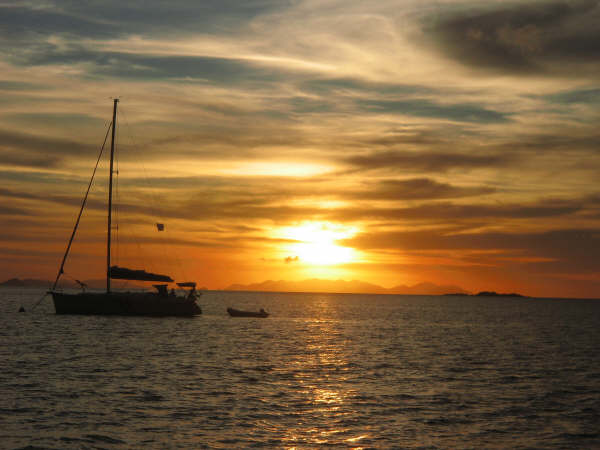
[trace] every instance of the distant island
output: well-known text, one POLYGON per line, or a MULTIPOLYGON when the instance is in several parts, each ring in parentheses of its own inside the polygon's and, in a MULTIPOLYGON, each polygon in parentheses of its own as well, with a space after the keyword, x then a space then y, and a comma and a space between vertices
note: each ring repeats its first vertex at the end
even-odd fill
POLYGON ((388 289, 381 286, 356 280, 349 281, 343 280, 309 279, 300 281, 289 281, 281 280, 277 281, 269 280, 260 283, 246 284, 232 284, 223 290, 236 291, 290 292, 309 292, 342 293, 381 294, 414 295, 442 295, 447 292, 456 292, 468 294, 468 292, 457 286, 446 286, 425 282, 413 285, 414 286, 400 285, 388 289))
POLYGON ((448 296, 475 296, 496 297, 515 297, 526 298, 528 297, 521 294, 515 293, 498 293, 494 291, 482 291, 476 294, 460 293, 461 292, 455 293, 447 293, 443 295, 448 296))
POLYGON ((509 297, 526 297, 526 296, 516 293, 499 293, 492 291, 482 291, 474 295, 477 296, 484 296, 509 297))
POLYGON ((0 287, 19 287, 23 288, 27 287, 36 288, 48 288, 50 284, 49 280, 32 279, 24 279, 12 278, 0 283, 0 287))

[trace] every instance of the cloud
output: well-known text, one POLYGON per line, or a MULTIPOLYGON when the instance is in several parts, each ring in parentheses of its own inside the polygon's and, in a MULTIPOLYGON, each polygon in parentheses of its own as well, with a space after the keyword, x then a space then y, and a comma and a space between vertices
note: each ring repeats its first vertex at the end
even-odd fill
POLYGON ((0 80, 0 90, 7 91, 7 92, 12 91, 24 91, 37 90, 41 90, 49 87, 43 85, 21 81, 0 80))
MULTIPOLYGON (((82 191, 82 196, 80 197, 68 195, 58 195, 54 193, 49 193, 46 191, 38 193, 16 191, 0 187, 0 196, 10 198, 14 200, 34 200, 38 207, 48 202, 69 206, 77 207, 81 205, 83 196, 83 183, 80 187, 82 191)), ((104 210, 106 206, 104 202, 97 199, 88 198, 86 205, 88 209, 104 210)), ((127 211, 132 211, 134 210, 143 211, 143 208, 136 208, 126 204, 120 206, 127 211)))
POLYGON ((477 187, 461 187, 452 185, 448 183, 441 183, 428 178, 415 178, 413 179, 400 180, 394 179, 385 179, 375 183, 366 184, 363 190, 352 192, 345 192, 346 195, 341 194, 343 198, 351 198, 361 200, 416 200, 454 198, 478 196, 490 194, 497 190, 494 188, 481 186, 477 187))
POLYGON ((433 251, 444 252, 454 252, 459 251, 476 253, 463 253, 473 262, 484 264, 493 260, 497 262, 508 257, 525 261, 529 258, 531 264, 569 273, 594 272, 600 270, 600 263, 596 257, 600 249, 600 235, 596 229, 563 229, 541 232, 510 233, 506 232, 455 233, 451 231, 439 230, 366 233, 345 241, 343 245, 349 245, 363 250, 370 249, 395 249, 399 251, 412 253, 433 251), (489 252, 497 252, 497 260, 490 256, 489 252))
POLYGON ((92 146, 71 140, 47 136, 43 136, 27 133, 9 131, 0 129, 0 152, 2 155, 2 162, 14 165, 33 167, 56 167, 63 159, 69 155, 77 155, 95 150, 92 146))
POLYGON ((424 117, 469 122, 485 123, 504 122, 508 120, 508 115, 473 104, 457 104, 443 105, 424 99, 415 99, 413 100, 363 100, 358 102, 358 105, 370 112, 402 114, 419 117, 424 117))
POLYGON ((349 76, 341 78, 336 77, 321 78, 317 76, 308 80, 303 80, 299 83, 299 87, 303 92, 325 96, 345 96, 371 98, 375 96, 384 98, 392 96, 394 97, 419 96, 429 96, 442 93, 439 87, 422 84, 409 84, 398 82, 375 82, 359 78, 353 78, 349 76))
POLYGON ((5 197, 18 198, 22 199, 35 200, 39 200, 43 197, 42 196, 25 192, 17 192, 9 189, 1 188, 0 186, 0 196, 5 197))
POLYGON ((441 53, 473 68, 520 74, 570 75, 575 77, 597 73, 600 54, 600 30, 597 25, 600 20, 600 3, 592 0, 570 1, 548 1, 513 3, 483 3, 476 7, 447 12, 425 20, 424 31, 441 53))
POLYGON ((344 162, 349 165, 364 170, 383 169, 407 171, 444 172, 455 169, 469 169, 485 167, 491 167, 500 168, 514 162, 517 156, 507 153, 480 154, 448 152, 449 153, 435 152, 395 151, 382 151, 361 155, 355 155, 344 158, 344 162))
POLYGON ((0 154, 2 157, 2 161, 3 165, 39 168, 48 168, 57 167, 60 161, 60 157, 54 156, 30 155, 21 153, 17 151, 3 149, 0 145, 0 154))
MULTIPOLYGON (((40 249, 30 249, 24 248, 21 246, 17 248, 4 247, 0 247, 0 258, 6 261, 7 263, 12 264, 17 260, 21 259, 40 258, 40 257, 47 258, 54 260, 58 263, 57 258, 57 253, 50 251, 44 251, 40 249)), ((21 235, 15 235, 14 237, 17 241, 21 241, 24 237, 21 235)))
POLYGON ((0 5, 1 28, 0 36, 6 39, 23 40, 52 35, 59 33, 65 33, 82 37, 101 37, 108 38, 115 35, 117 28, 109 22, 98 20, 90 20, 79 15, 71 14, 64 9, 49 5, 45 8, 9 5, 0 5))
POLYGON ((251 0, 241 3, 230 0, 208 0, 200 3, 183 0, 171 0, 168 5, 158 0, 125 3, 115 0, 106 0, 101 3, 51 0, 42 7, 36 2, 24 1, 18 6, 10 4, 0 5, 3 35, 11 37, 65 34, 83 38, 102 38, 107 39, 130 34, 141 35, 157 35, 195 33, 201 30, 207 34, 225 30, 233 30, 250 21, 256 15, 284 7, 289 3, 285 1, 251 0))
POLYGON ((86 75, 93 78, 110 77, 123 79, 150 80, 172 79, 188 82, 195 80, 206 83, 223 84, 245 84, 270 83, 283 80, 285 70, 272 68, 242 59, 201 56, 151 55, 100 51, 76 44, 44 44, 29 51, 9 57, 15 64, 31 66, 60 65, 71 65, 79 67, 86 75))
POLYGON ((546 95, 545 98, 552 103, 565 104, 600 104, 600 88, 590 88, 588 89, 580 89, 563 91, 553 94, 546 95))
POLYGON ((30 215, 31 213, 32 212, 20 208, 4 205, 0 205, 0 215, 4 216, 9 215, 9 216, 14 215, 30 215))
POLYGON ((578 202, 548 200, 544 202, 537 202, 533 204, 458 204, 447 202, 433 202, 411 207, 387 208, 358 206, 360 207, 332 212, 338 220, 362 220, 369 219, 415 221, 427 221, 432 224, 453 221, 466 223, 473 220, 487 222, 497 219, 534 219, 558 217, 565 217, 584 210, 583 204, 578 202))

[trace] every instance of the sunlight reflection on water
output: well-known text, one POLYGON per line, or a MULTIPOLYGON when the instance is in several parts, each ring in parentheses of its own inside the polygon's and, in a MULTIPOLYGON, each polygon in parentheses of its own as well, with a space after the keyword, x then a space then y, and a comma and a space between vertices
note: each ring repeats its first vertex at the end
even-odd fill
POLYGON ((593 355, 600 341, 600 303, 591 301, 466 299, 419 297, 242 293, 207 292, 202 298, 203 316, 193 319, 167 319, 55 316, 47 303, 37 313, 17 314, 18 304, 36 300, 38 293, 2 297, 0 336, 0 438, 7 447, 33 446, 67 448, 116 446, 162 448, 172 446, 234 448, 254 446, 304 448, 325 445, 356 448, 405 447, 598 447, 600 438, 596 425, 600 419, 600 362, 593 355), (226 306, 254 309, 263 307, 273 314, 267 319, 231 319, 225 313, 226 306))

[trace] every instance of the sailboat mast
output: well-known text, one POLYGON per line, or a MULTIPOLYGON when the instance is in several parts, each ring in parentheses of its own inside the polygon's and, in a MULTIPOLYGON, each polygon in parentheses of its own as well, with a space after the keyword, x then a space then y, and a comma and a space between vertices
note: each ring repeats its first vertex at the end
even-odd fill
POLYGON ((107 293, 110 293, 111 287, 111 239, 112 217, 112 198, 113 176, 113 163, 114 159, 115 137, 116 127, 117 105, 119 100, 115 98, 114 100, 113 113, 112 126, 111 147, 110 158, 109 181, 108 206, 107 241, 107 274, 106 285, 107 293))

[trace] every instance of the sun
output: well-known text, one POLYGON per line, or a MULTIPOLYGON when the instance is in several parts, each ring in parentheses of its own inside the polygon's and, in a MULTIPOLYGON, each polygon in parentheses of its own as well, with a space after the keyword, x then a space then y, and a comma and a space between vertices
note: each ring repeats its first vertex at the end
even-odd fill
POLYGON ((356 253, 353 248, 337 245, 336 241, 350 238, 358 232, 356 228, 328 222, 305 222, 298 226, 282 228, 278 234, 283 238, 298 241, 285 246, 285 251, 291 253, 293 257, 297 257, 302 262, 313 265, 331 265, 347 263, 353 261, 356 257, 356 253))

